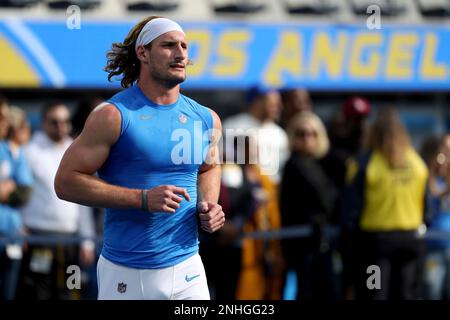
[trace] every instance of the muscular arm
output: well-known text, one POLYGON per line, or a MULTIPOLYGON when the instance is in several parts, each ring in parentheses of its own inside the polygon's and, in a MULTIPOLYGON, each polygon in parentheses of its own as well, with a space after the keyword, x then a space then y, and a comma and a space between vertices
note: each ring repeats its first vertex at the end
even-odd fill
POLYGON ((212 233, 224 226, 225 216, 221 206, 217 204, 220 192, 221 178, 221 171, 218 145, 221 135, 221 124, 220 119, 215 112, 211 111, 213 115, 214 123, 214 128, 211 140, 211 144, 205 162, 200 169, 198 175, 198 199, 197 208, 199 212, 199 217, 202 230, 212 233))
POLYGON ((214 126, 210 147, 208 151, 207 158, 204 164, 200 167, 198 175, 198 202, 203 201, 214 203, 218 202, 220 192, 221 176, 221 170, 219 152, 218 144, 221 137, 222 128, 221 121, 217 114, 213 111, 211 111, 213 116, 214 126))
POLYGON ((120 135, 121 121, 121 116, 119 111, 111 104, 106 104, 98 107, 91 113, 86 122, 85 127, 80 135, 67 150, 59 166, 55 179, 55 191, 59 198, 65 200, 78 203, 83 205, 108 208, 140 208, 141 204, 141 191, 136 189, 130 189, 109 184, 93 175, 103 165, 109 154, 111 146, 116 142, 120 135))

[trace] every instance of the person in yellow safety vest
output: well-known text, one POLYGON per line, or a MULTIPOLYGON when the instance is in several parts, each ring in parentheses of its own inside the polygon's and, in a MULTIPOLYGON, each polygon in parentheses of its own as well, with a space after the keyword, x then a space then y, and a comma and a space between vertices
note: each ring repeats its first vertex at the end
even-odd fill
POLYGON ((356 231, 355 239, 356 275, 356 285, 355 289, 356 299, 374 299, 378 300, 395 299, 415 299, 419 297, 421 260, 424 248, 422 239, 418 235, 418 229, 423 224, 428 171, 424 162, 411 145, 410 138, 397 113, 393 108, 382 108, 369 133, 368 144, 369 152, 363 155, 349 167, 349 192, 346 197, 346 208, 343 213, 347 215, 346 227, 352 226, 356 231))

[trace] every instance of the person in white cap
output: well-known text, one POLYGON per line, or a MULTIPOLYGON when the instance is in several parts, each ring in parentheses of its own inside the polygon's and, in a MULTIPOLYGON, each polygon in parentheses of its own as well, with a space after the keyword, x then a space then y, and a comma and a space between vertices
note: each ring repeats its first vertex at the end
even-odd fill
POLYGON ((67 151, 62 160, 55 181, 56 194, 62 199, 86 205, 107 208, 104 232, 104 243, 98 266, 99 299, 210 299, 205 272, 198 251, 198 223, 206 232, 214 232, 223 226, 225 219, 221 206, 217 204, 219 194, 221 170, 218 159, 218 142, 220 138, 221 122, 216 113, 181 94, 179 86, 186 78, 186 67, 189 63, 185 35, 179 24, 166 18, 148 17, 136 25, 130 32, 123 43, 115 43, 108 55, 107 71, 109 80, 114 76, 121 76, 121 84, 125 89, 96 108, 89 116, 82 132, 67 151))

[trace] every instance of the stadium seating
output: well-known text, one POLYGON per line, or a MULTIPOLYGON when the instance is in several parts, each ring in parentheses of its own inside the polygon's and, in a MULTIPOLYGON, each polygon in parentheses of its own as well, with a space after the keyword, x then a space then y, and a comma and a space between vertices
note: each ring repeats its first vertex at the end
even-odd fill
POLYGON ((424 16, 431 17, 449 17, 450 15, 450 1, 448 0, 417 0, 419 9, 424 16))
POLYGON ((36 4, 41 1, 39 0, 0 0, 0 7, 10 7, 21 8, 36 4))
POLYGON ((441 23, 450 23, 450 0, 0 0, 0 17, 15 15, 16 16, 45 19, 52 16, 72 5, 77 5, 82 9, 96 9, 87 11, 91 18, 102 18, 125 17, 130 14, 134 17, 143 16, 148 14, 165 15, 181 21, 204 21, 222 19, 242 19, 249 21, 298 22, 300 18, 304 22, 310 21, 348 23, 359 23, 368 16, 367 8, 372 5, 377 5, 380 9, 381 17, 390 23, 424 24, 435 20, 441 23))
POLYGON ((406 10, 405 0, 352 0, 352 9, 356 15, 367 15, 367 8, 372 5, 376 5, 380 7, 382 15, 395 16, 404 13, 406 10))
POLYGON ((103 2, 100 0, 50 0, 52 1, 47 1, 48 6, 52 9, 59 9, 66 10, 67 8, 68 7, 72 5, 76 5, 80 7, 80 9, 91 9, 101 4, 103 2))
POLYGON ((172 1, 174 0, 169 1, 165 0, 135 0, 133 1, 129 1, 127 2, 127 6, 128 10, 133 11, 159 11, 163 12, 175 10, 179 5, 178 1, 172 1))
POLYGON ((287 11, 292 14, 307 14, 320 15, 332 13, 337 12, 340 8, 337 2, 321 0, 286 0, 284 1, 287 11))
POLYGON ((261 10, 265 8, 263 1, 250 1, 228 0, 212 0, 214 11, 217 13, 254 13, 261 10))

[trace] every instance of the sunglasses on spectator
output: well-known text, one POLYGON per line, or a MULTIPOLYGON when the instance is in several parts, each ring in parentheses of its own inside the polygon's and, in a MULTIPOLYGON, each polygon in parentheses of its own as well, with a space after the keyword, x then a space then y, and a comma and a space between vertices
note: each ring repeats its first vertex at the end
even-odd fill
POLYGON ((317 136, 317 132, 313 130, 301 129, 297 129, 299 130, 295 130, 294 135, 298 138, 305 138, 312 137, 316 138, 317 136))
POLYGON ((68 119, 58 119, 54 118, 52 119, 48 119, 48 121, 51 125, 56 126, 59 124, 65 125, 69 125, 70 124, 70 120, 68 119))

